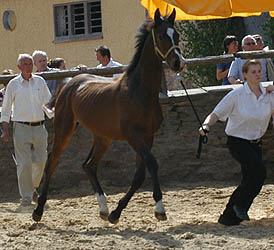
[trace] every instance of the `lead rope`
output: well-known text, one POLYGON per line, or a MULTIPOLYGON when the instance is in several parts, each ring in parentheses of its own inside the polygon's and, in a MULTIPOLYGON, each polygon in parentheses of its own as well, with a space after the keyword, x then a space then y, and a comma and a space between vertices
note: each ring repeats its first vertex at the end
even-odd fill
MULTIPOLYGON (((204 129, 203 128, 201 121, 191 100, 189 95, 188 94, 187 90, 182 80, 182 77, 179 72, 177 75, 177 77, 185 91, 185 92, 193 110, 196 117, 198 121, 200 126, 205 134, 208 134, 206 133, 210 132, 204 129)), ((207 135, 204 136, 200 135, 199 139, 199 143, 197 152, 196 154, 196 158, 199 159, 201 154, 202 148, 202 144, 206 144, 208 142, 208 138, 207 135)))

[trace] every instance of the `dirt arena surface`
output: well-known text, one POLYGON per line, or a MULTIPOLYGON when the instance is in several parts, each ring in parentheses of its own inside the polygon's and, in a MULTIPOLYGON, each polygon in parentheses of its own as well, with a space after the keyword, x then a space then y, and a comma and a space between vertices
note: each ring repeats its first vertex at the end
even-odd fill
MULTIPOLYGON (((60 163, 52 179, 48 199, 49 208, 45 211, 41 222, 35 223, 32 219, 32 210, 18 213, 19 197, 16 176, 16 169, 6 145, 0 144, 1 157, 0 172, 0 249, 37 250, 43 249, 48 250, 60 249, 65 250, 117 249, 130 250, 156 250, 181 249, 202 250, 206 249, 243 250, 264 250, 274 249, 274 183, 273 172, 270 172, 265 185, 249 211, 250 221, 237 226, 227 227, 217 223, 218 218, 224 209, 230 195, 240 181, 239 168, 230 158, 225 148, 208 146, 204 148, 201 160, 197 161, 191 152, 181 160, 178 150, 173 149, 174 143, 164 148, 163 143, 161 147, 158 138, 155 143, 155 150, 159 164, 159 177, 163 194, 163 199, 168 219, 160 223, 154 216, 155 205, 152 196, 151 177, 147 174, 145 181, 140 190, 135 194, 122 214, 118 224, 113 225, 100 219, 98 205, 93 191, 81 166, 90 149, 88 136, 81 130, 74 138, 68 149, 60 159, 60 163), (207 151, 214 154, 215 167, 205 158, 207 151), (233 178, 227 178, 227 174, 232 171, 236 173, 233 178)), ((98 175, 107 197, 110 211, 117 207, 117 203, 127 190, 134 174, 134 154, 126 145, 122 144, 118 147, 114 146, 106 156, 101 165, 98 175)), ((187 151, 189 146, 187 144, 183 150, 187 151)))
MULTIPOLYGON (((18 205, 18 194, 14 193, 0 200, 0 249, 16 249, 20 250, 27 249, 62 249, 66 250, 87 249, 166 249, 255 249, 274 249, 274 184, 266 184, 261 193, 256 199, 249 213, 251 220, 238 226, 228 227, 218 224, 217 220, 235 186, 221 183, 203 183, 189 184, 173 183, 173 187, 163 186, 164 203, 168 217, 167 221, 159 222, 154 216, 154 201, 148 184, 136 194, 122 214, 118 224, 113 225, 100 219, 98 212, 98 205, 95 196, 88 191, 90 189, 88 181, 82 181, 77 187, 60 190, 52 190, 48 203, 49 207, 45 212, 41 222, 35 223, 31 217, 32 211, 16 212, 18 205)), ((127 189, 123 187, 107 187, 109 209, 115 208, 118 201, 127 189)))

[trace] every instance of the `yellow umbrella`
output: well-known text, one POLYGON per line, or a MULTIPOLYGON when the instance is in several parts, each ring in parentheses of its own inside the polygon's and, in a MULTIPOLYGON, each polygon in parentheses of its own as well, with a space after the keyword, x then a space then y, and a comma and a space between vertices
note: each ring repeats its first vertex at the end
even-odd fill
POLYGON ((245 17, 255 15, 259 16, 263 12, 269 12, 272 17, 274 17, 274 0, 142 0, 141 3, 148 11, 150 16, 153 17, 155 10, 159 8, 162 15, 166 15, 170 14, 174 7, 176 10, 176 20, 200 20, 217 19, 233 17, 245 17))

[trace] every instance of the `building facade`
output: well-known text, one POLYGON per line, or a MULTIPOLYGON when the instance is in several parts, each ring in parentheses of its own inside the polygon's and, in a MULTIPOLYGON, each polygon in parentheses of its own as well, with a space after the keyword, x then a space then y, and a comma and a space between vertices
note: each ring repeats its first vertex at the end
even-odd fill
POLYGON ((67 69, 80 64, 84 64, 91 68, 98 64, 94 51, 95 48, 101 45, 105 45, 110 48, 113 59, 127 65, 134 54, 135 41, 135 37, 138 27, 146 19, 146 12, 138 0, 72 0, 0 0, 0 11, 2 18, 2 24, 0 30, 0 41, 1 51, 0 72, 7 68, 10 68, 18 72, 16 65, 18 54, 23 53, 27 53, 31 54, 35 50, 42 50, 47 52, 49 58, 61 57, 65 59, 67 64, 67 69))

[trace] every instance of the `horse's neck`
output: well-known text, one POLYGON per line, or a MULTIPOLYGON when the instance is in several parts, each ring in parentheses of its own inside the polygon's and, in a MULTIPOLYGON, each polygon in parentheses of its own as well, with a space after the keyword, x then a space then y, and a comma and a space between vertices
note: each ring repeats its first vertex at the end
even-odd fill
POLYGON ((141 57, 136 70, 141 74, 141 78, 142 82, 139 84, 143 84, 145 89, 149 90, 152 92, 159 92, 162 76, 162 74, 163 68, 161 59, 157 56, 154 47, 151 35, 149 35, 145 43, 141 57))

